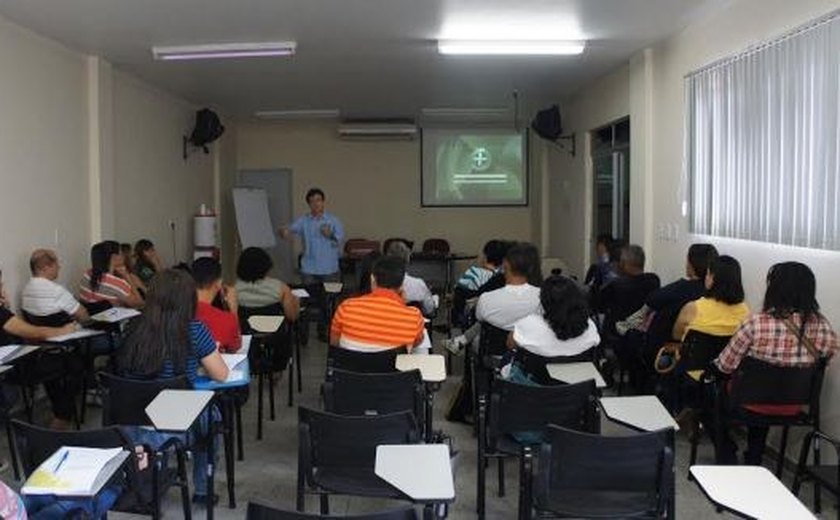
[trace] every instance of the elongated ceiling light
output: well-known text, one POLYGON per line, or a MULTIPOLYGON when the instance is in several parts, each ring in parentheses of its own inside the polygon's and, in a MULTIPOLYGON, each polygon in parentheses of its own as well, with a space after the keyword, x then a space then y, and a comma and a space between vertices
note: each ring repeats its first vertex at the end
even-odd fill
POLYGON ((461 40, 451 39, 449 40, 438 40, 438 50, 440 54, 465 55, 574 55, 581 54, 585 48, 585 42, 580 40, 461 40))
POLYGON ((293 110, 261 110, 254 113, 255 117, 262 119, 338 119, 341 112, 337 109, 295 109, 293 110))
POLYGON ((296 42, 292 41, 285 41, 281 42, 235 43, 180 46, 152 46, 153 59, 166 61, 175 60, 190 60, 213 59, 290 56, 295 54, 296 42))

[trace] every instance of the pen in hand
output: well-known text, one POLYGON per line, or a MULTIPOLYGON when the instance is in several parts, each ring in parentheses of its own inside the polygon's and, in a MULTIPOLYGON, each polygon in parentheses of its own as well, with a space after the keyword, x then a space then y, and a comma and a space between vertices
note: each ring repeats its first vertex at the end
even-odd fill
POLYGON ((63 454, 60 458, 53 471, 54 474, 57 474, 60 468, 64 462, 65 462, 69 455, 69 449, 65 449, 64 453, 63 454))

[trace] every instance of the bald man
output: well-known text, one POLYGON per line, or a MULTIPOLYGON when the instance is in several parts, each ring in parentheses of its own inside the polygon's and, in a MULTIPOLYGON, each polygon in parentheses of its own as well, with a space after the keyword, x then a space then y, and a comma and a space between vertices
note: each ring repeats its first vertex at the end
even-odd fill
POLYGON ((58 257, 54 251, 47 249, 37 249, 30 255, 30 269, 32 277, 25 286, 22 292, 22 310, 28 314, 38 325, 59 326, 73 320, 83 321, 88 319, 88 314, 86 310, 73 296, 68 290, 56 282, 60 269, 58 257))

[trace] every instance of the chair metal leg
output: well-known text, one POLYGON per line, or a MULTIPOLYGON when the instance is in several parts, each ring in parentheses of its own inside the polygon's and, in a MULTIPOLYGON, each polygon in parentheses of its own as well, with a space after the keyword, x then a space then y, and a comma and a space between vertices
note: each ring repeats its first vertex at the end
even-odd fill
POLYGON ((779 454, 776 467, 775 474, 777 478, 781 479, 782 477, 784 466, 784 462, 789 430, 789 426, 783 426, 782 435, 780 446, 779 454))
POLYGON ((154 456, 152 475, 152 498, 153 502, 152 507, 152 517, 156 520, 161 518, 161 508, 160 489, 159 482, 160 472, 164 470, 163 455, 160 453, 155 453, 154 456))
POLYGON ((529 520, 531 516, 532 504, 532 478, 533 452, 531 448, 527 446, 523 448, 520 460, 520 477, 519 486, 518 517, 519 520, 529 520))
POLYGON ((269 392, 269 417, 271 421, 275 421, 275 386, 274 371, 272 370, 268 372, 269 392))
POLYGON ((191 520, 191 506, 189 492, 189 487, 186 466, 186 458, 183 449, 176 449, 177 467, 180 491, 181 491, 182 505, 185 520, 191 520))
POLYGON ((486 440, 484 429, 485 425, 486 401, 484 396, 480 396, 478 400, 478 420, 475 422, 478 428, 478 447, 477 470, 477 512, 479 520, 483 520, 485 515, 485 501, 486 471, 485 462, 486 440))
POLYGON ((504 457, 499 457, 497 461, 498 467, 498 497, 505 497, 505 480, 504 461, 504 457))
POLYGON ((286 370, 288 374, 287 379, 288 377, 288 407, 293 407, 294 403, 294 367, 293 365, 295 362, 294 358, 291 358, 286 370))
MULTIPOLYGON (((814 503, 815 511, 818 515, 821 511, 821 487, 819 483, 815 481, 814 484, 814 503)), ((813 452, 814 456, 813 462, 815 467, 817 467, 821 464, 820 447, 821 440, 817 435, 814 438, 813 452)), ((840 518, 840 508, 838 508, 838 518, 840 518)))
POLYGON ((242 408, 241 404, 237 403, 235 407, 236 436, 238 456, 238 460, 243 462, 244 458, 243 438, 242 415, 242 408))
POLYGON ((264 378, 262 371, 258 375, 258 384, 257 423, 257 440, 262 440, 263 412, 263 385, 264 387, 263 376, 264 378))
POLYGON ((232 437, 234 429, 234 403, 232 398, 228 396, 223 404, 224 416, 224 424, 223 437, 225 452, 225 465, 229 503, 229 508, 236 509, 235 490, 234 443, 232 437))
POLYGON ((13 469, 14 477, 16 481, 20 479, 20 472, 17 457, 16 448, 10 422, 11 418, 7 415, 5 418, 6 423, 5 427, 10 455, 10 463, 13 469))
POLYGON ((326 493, 322 493, 320 496, 320 513, 323 515, 329 515, 329 495, 326 493))
POLYGON ((295 341, 294 344, 295 353, 294 354, 294 367, 296 371, 298 393, 302 393, 302 377, 301 373, 302 369, 301 354, 300 344, 299 341, 295 341))

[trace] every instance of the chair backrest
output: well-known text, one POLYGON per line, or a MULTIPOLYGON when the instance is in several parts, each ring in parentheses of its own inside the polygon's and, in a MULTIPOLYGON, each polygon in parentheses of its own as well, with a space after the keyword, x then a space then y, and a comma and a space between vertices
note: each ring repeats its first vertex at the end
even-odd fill
POLYGON ((20 462, 25 476, 29 475, 44 461, 62 446, 76 446, 96 448, 115 448, 119 447, 130 449, 130 444, 117 427, 113 427, 91 430, 74 430, 66 431, 47 429, 17 420, 12 420, 11 425, 15 443, 20 462))
POLYGON ((489 446, 493 447, 502 435, 524 432, 539 432, 544 430, 547 425, 554 424, 581 431, 596 433, 600 432, 600 423, 595 401, 596 395, 595 381, 590 380, 575 384, 556 386, 534 386, 498 379, 493 382, 491 395, 487 436, 489 446))
POLYGON ((191 387, 185 375, 172 378, 160 379, 133 379, 100 372, 98 377, 100 385, 103 390, 103 407, 102 420, 104 426, 115 425, 150 425, 151 422, 144 410, 152 400, 164 389, 187 389, 191 387))
POLYGON ((80 302, 85 309, 87 310, 88 314, 92 316, 101 312, 109 309, 114 306, 108 301, 104 300, 93 302, 80 302))
POLYGON ((396 372, 396 355, 407 353, 407 349, 403 347, 388 349, 377 352, 367 352, 355 351, 338 347, 329 347, 327 359, 327 379, 331 379, 332 369, 340 369, 360 373, 383 373, 396 372))
POLYGON ((429 238, 422 243, 422 252, 427 254, 445 256, 449 254, 451 250, 450 244, 446 239, 438 238, 429 238))
POLYGON ((481 326, 481 330, 479 338, 479 358, 486 356, 502 355, 507 352, 507 339, 509 331, 504 330, 482 321, 481 326))
MULTIPOLYGON (((670 447, 673 433, 670 429, 624 436, 603 436, 580 432, 557 426, 550 426, 547 431, 547 442, 542 445, 538 473, 534 483, 534 498, 538 509, 551 510, 552 495, 567 499, 572 495, 586 496, 585 491, 620 494, 627 493, 638 493, 641 504, 632 504, 633 510, 646 510, 660 513, 667 502, 667 495, 673 481, 673 453, 670 447)), ((624 516, 619 513, 614 516, 624 516)))
POLYGON ((745 357, 732 375, 729 391, 729 403, 733 408, 751 404, 800 405, 808 407, 808 416, 819 417, 819 401, 827 361, 823 358, 811 366, 795 367, 774 365, 751 357, 745 357))
POLYGON ((61 311, 45 316, 40 316, 34 315, 24 310, 23 309, 22 314, 26 322, 36 326, 47 327, 61 327, 71 322, 75 319, 65 312, 61 311))
POLYGON ((375 240, 371 240, 360 238, 352 238, 345 241, 344 251, 347 256, 354 258, 361 258, 371 253, 371 252, 380 250, 380 242, 375 240))
POLYGON ((331 380, 325 383, 323 388, 325 407, 327 411, 341 415, 359 416, 364 415, 380 415, 403 411, 411 411, 421 424, 423 415, 423 386, 420 370, 386 373, 360 373, 338 369, 333 369, 331 380))
POLYGON ((284 316, 284 310, 281 302, 271 304, 257 307, 238 306, 238 316, 241 330, 243 334, 253 334, 254 332, 247 320, 252 316, 284 316))
POLYGON ((314 513, 305 513, 294 511, 289 511, 281 510, 253 502, 249 502, 245 520, 314 520, 318 519, 353 520, 419 520, 416 511, 413 507, 407 507, 390 511, 357 515, 344 516, 336 515, 322 515, 314 513))
POLYGON ((554 380, 549 376, 546 365, 551 364, 573 363, 580 362, 595 362, 596 350, 594 347, 577 355, 571 356, 543 357, 528 351, 522 348, 517 348, 514 352, 514 360, 521 365, 525 372, 533 377, 536 383, 547 386, 563 384, 559 381, 554 380))
POLYGON ((682 342, 680 349, 680 369, 686 371, 706 369, 710 363, 719 356, 730 340, 732 336, 716 336, 693 330, 689 330, 682 342))
POLYGON ((374 416, 345 416, 314 410, 299 406, 299 461, 310 478, 314 471, 320 468, 354 468, 374 471, 376 447, 383 444, 413 444, 419 441, 420 435, 413 413, 406 411, 374 416))

